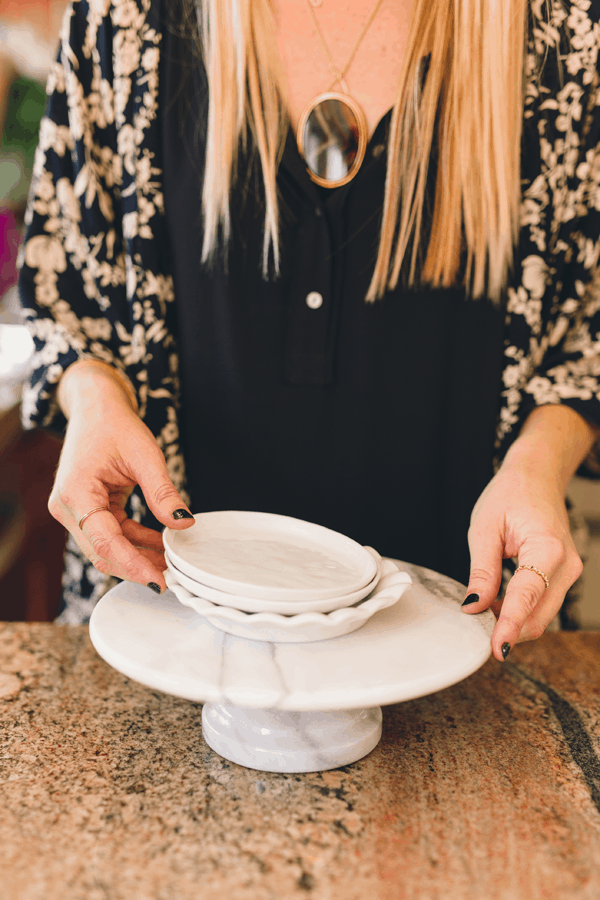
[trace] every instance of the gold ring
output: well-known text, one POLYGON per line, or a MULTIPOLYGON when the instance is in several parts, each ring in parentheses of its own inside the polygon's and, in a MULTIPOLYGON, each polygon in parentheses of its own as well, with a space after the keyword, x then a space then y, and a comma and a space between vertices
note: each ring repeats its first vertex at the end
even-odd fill
POLYGON ((109 507, 99 506, 92 509, 85 514, 81 517, 78 524, 78 528, 81 530, 83 522, 92 514, 98 511, 105 511, 103 510, 109 511, 109 507))
POLYGON ((515 574, 521 570, 530 570, 534 572, 540 576, 544 581, 546 590, 550 587, 549 580, 545 573, 536 567, 531 565, 519 565, 515 570, 515 574))

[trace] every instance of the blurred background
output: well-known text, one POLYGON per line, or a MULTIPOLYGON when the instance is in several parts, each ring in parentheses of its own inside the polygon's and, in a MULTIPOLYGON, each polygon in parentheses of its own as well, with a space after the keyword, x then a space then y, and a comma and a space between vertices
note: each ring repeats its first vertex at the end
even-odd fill
POLYGON ((40 121, 45 105, 45 82, 56 51, 61 21, 67 4, 65 0, 0 0, 0 413, 0 620, 50 620, 54 617, 59 603, 64 531, 50 516, 46 508, 60 449, 58 441, 44 433, 22 433, 19 421, 20 387, 27 373, 33 343, 20 320, 16 281, 16 257, 21 235, 40 121))
MULTIPOLYGON (((46 506, 61 448, 58 440, 42 432, 23 433, 19 423, 19 391, 27 373, 32 346, 30 338, 20 322, 16 280, 16 257, 21 236, 39 124, 45 105, 45 82, 56 51, 60 26, 68 0, 0 0, 0 439, 0 620, 52 621, 59 605, 65 531, 49 516, 46 506)), ((575 478, 569 492, 580 514, 575 536, 579 552, 586 559, 585 572, 576 587, 563 626, 600 629, 600 483, 575 478)))

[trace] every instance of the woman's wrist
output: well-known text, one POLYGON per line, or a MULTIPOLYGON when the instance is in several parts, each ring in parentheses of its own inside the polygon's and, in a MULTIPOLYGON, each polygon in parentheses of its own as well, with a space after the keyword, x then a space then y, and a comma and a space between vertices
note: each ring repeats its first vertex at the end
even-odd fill
POLYGON ((589 453, 597 436, 592 426, 582 417, 568 406, 559 404, 549 404, 535 408, 527 418, 518 437, 509 449, 502 465, 502 470, 517 468, 533 477, 541 478, 557 486, 560 491, 564 493, 571 478, 589 453))
POLYGON ((128 379, 117 369, 102 361, 93 359, 80 359, 66 369, 59 382, 57 392, 57 401, 66 418, 70 419, 77 411, 84 411, 108 400, 126 405, 136 413, 138 409, 135 393, 128 379))

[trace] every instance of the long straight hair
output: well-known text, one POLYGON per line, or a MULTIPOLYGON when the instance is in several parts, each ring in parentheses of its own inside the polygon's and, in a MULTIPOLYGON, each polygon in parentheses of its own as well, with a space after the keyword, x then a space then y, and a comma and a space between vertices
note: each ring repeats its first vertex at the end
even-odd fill
MULTIPOLYGON (((525 53, 529 0, 415 0, 408 41, 391 118, 380 240, 367 300, 371 302, 397 286, 401 271, 406 272, 408 286, 450 287, 460 278, 473 298, 485 295, 498 302, 513 264, 513 251, 518 238, 520 203, 520 151, 524 96, 525 53), (436 159, 433 210, 427 211, 427 186, 433 149, 436 159), (422 58, 430 57, 426 77, 422 77, 422 58)), ((245 149, 250 136, 258 153, 264 186, 265 214, 262 265, 265 279, 269 275, 271 254, 275 274, 279 273, 279 218, 276 177, 288 126, 271 0, 186 0, 190 17, 198 14, 199 45, 209 84, 205 169, 202 200, 204 231, 201 261, 210 263, 231 234, 230 191, 238 175, 239 148, 245 149)))

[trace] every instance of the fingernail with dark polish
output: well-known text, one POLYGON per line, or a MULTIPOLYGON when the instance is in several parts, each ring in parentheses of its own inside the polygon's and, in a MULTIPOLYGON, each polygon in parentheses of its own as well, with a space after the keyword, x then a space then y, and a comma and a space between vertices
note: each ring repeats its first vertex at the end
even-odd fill
POLYGON ((181 508, 176 510, 172 513, 172 517, 176 520, 187 519, 192 519, 194 516, 185 509, 181 508))
POLYGON ((470 593, 463 602, 462 605, 464 607, 472 604, 478 602, 480 598, 479 594, 475 593, 470 593))
POLYGON ((151 589, 153 591, 158 594, 161 594, 161 590, 160 586, 156 583, 151 582, 147 584, 147 587, 151 589))
POLYGON ((502 644, 501 649, 501 653, 504 660, 506 659, 511 649, 511 645, 507 642, 506 642, 502 644))

